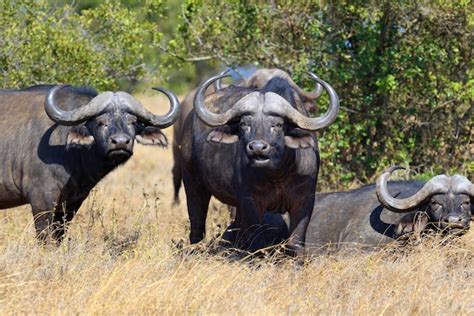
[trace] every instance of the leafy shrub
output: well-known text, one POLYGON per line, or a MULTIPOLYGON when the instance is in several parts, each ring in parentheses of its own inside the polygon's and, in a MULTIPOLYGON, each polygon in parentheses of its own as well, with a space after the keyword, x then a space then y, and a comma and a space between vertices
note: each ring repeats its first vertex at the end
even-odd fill
POLYGON ((156 24, 140 18, 140 14, 160 15, 161 1, 146 1, 140 9, 132 11, 115 1, 107 0, 94 8, 84 10, 79 14, 71 7, 67 5, 56 7, 45 1, 15 0, 5 0, 0 3, 0 66, 2 70, 0 77, 2 87, 22 87, 34 84, 63 82, 78 85, 91 85, 99 89, 115 89, 126 84, 132 84, 145 80, 154 80, 161 70, 158 66, 158 56, 147 56, 147 52, 158 46, 162 36, 156 29, 156 24))

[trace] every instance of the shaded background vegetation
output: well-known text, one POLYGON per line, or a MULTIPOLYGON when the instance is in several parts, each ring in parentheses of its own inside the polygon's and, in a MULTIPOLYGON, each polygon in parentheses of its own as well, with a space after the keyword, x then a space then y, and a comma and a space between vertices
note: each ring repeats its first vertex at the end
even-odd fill
MULTIPOLYGON (((323 163, 321 179, 325 188, 373 180, 377 173, 388 165, 396 163, 410 165, 416 173, 424 174, 461 172, 472 178, 474 174, 473 156, 474 116, 473 41, 474 15, 471 3, 465 0, 407 2, 384 1, 371 3, 360 1, 208 1, 193 0, 171 1, 162 0, 130 1, 21 1, 5 0, 0 6, 0 61, 3 87, 16 87, 45 82, 64 82, 93 85, 99 89, 122 89, 140 91, 141 84, 147 85, 160 83, 183 93, 195 86, 205 77, 223 68, 250 65, 261 67, 278 67, 289 71, 299 84, 311 89, 303 71, 311 70, 335 87, 341 99, 342 110, 336 123, 320 134, 323 163)), ((324 111, 326 102, 323 97, 318 106, 324 111)))
POLYGON ((139 82, 152 82, 158 79, 160 71, 157 55, 152 53, 159 45, 162 35, 157 29, 155 20, 163 14, 161 1, 148 1, 138 8, 131 10, 115 1, 96 1, 92 10, 81 10, 70 1, 66 3, 24 0, 7 0, 0 3, 0 64, 2 72, 0 79, 3 87, 21 87, 41 83, 65 82, 80 85, 91 85, 99 89, 115 89, 126 86, 132 87, 139 82))

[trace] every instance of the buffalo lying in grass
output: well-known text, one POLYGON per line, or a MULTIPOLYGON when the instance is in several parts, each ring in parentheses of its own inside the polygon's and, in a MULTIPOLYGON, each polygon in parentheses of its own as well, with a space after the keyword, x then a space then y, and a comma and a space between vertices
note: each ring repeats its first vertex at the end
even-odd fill
MULTIPOLYGON (((441 231, 442 233, 460 235, 467 231, 470 226, 470 219, 474 214, 473 206, 474 192, 474 186, 466 177, 459 175, 448 176, 442 175, 437 176, 426 182, 416 181, 393 181, 387 182, 389 175, 401 167, 391 167, 378 178, 377 184, 366 185, 360 188, 344 192, 337 192, 316 194, 314 210, 306 234, 306 246, 309 253, 316 253, 320 251, 356 248, 376 248, 400 239, 404 239, 414 233, 441 231)), ((266 213, 265 218, 266 229, 275 241, 281 241, 289 237, 287 225, 281 215, 266 213)))

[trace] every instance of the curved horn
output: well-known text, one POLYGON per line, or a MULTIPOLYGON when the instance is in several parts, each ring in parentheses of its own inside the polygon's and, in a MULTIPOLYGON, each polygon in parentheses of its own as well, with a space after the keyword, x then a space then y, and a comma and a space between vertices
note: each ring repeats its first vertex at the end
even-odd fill
POLYGON ((323 88, 328 92, 330 99, 330 103, 328 111, 320 117, 313 117, 315 118, 308 117, 298 111, 294 108, 290 106, 286 108, 286 117, 299 127, 306 130, 310 131, 314 131, 322 129, 328 126, 333 123, 337 116, 339 111, 339 99, 337 94, 333 88, 329 84, 322 80, 314 74, 310 72, 307 72, 313 80, 322 85, 323 88))
MULTIPOLYGON (((221 80, 222 78, 218 79, 214 82, 214 91, 216 92, 222 90, 223 87, 222 86, 221 80)), ((225 75, 229 73, 230 71, 229 67, 228 69, 225 70, 220 73, 219 75, 225 75)))
POLYGON ((310 99, 314 99, 318 98, 321 94, 323 90, 322 84, 316 83, 316 85, 315 89, 311 92, 306 92, 306 96, 310 99))
POLYGON ((151 89, 161 92, 166 95, 170 103, 170 107, 169 112, 162 116, 156 115, 147 110, 141 103, 128 93, 122 92, 117 92, 117 95, 121 98, 125 99, 129 108, 128 111, 130 113, 137 116, 142 122, 148 125, 163 128, 169 127, 171 125, 177 120, 179 116, 180 106, 178 98, 170 91, 166 89, 159 87, 154 87, 151 89))
POLYGON ((431 179, 416 193, 408 198, 398 199, 391 196, 388 190, 387 181, 390 175, 393 171, 406 168, 399 166, 392 166, 384 171, 378 178, 376 184, 376 193, 379 200, 385 207, 394 212, 401 213, 406 213, 416 208, 421 203, 431 196, 435 194, 443 193, 447 191, 446 184, 447 177, 443 175, 437 176, 431 179))
POLYGON ((451 177, 451 181, 453 188, 452 187, 453 192, 457 193, 470 195, 473 199, 474 197, 474 185, 467 177, 460 175, 454 175, 452 176, 451 177))
MULTIPOLYGON (((319 98, 323 91, 323 86, 318 82, 315 83, 315 88, 310 92, 308 92, 303 89, 297 85, 295 83, 294 86, 295 88, 299 94, 312 101, 313 101, 318 98, 319 98)), ((314 73, 308 72, 306 72, 311 75, 310 76, 313 80, 315 76, 316 77, 317 77, 314 73)))
POLYGON ((198 88, 194 97, 193 106, 196 114, 202 121, 208 125, 213 126, 220 126, 226 124, 231 117, 229 117, 229 110, 225 113, 221 114, 214 113, 208 110, 205 105, 204 98, 205 93, 208 87, 216 81, 223 78, 231 76, 228 74, 220 74, 210 78, 203 83, 198 88))
POLYGON ((104 92, 95 97, 86 105, 71 111, 62 110, 57 106, 55 101, 57 92, 62 89, 69 86, 67 85, 57 85, 50 90, 45 100, 45 111, 50 118, 52 120, 56 123, 61 125, 70 126, 76 125, 87 120, 92 117, 96 116, 102 112, 107 106, 109 102, 113 97, 113 92, 104 92))

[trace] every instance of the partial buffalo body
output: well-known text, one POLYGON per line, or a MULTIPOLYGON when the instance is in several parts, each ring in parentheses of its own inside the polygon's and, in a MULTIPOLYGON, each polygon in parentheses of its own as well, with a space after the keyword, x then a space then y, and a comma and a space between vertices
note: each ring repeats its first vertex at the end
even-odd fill
MULTIPOLYGON (((279 77, 285 79, 291 86, 295 92, 294 96, 297 103, 303 104, 308 111, 312 111, 316 108, 315 103, 316 99, 322 94, 322 86, 317 84, 314 90, 310 92, 305 91, 298 86, 285 71, 278 69, 258 69, 255 73, 245 80, 235 83, 241 87, 261 89, 273 78, 279 77)), ((186 118, 193 108, 193 101, 197 88, 185 97, 181 104, 181 111, 178 119, 173 126, 173 141, 172 145, 174 165, 172 171, 174 187, 174 199, 175 203, 179 203, 179 192, 181 185, 182 178, 181 155, 182 132, 184 124, 186 118)), ((219 79, 206 91, 206 95, 210 95, 224 88, 219 79)), ((221 73, 225 74, 226 72, 221 73)))
MULTIPOLYGON (((223 75, 208 79, 197 91, 194 100, 194 109, 187 118, 184 124, 181 145, 183 177, 191 226, 190 241, 195 244, 204 238, 206 218, 210 196, 214 196, 222 202, 236 207, 236 217, 233 226, 250 235, 252 230, 262 224, 262 218, 265 210, 288 212, 290 217, 290 249, 300 253, 304 244, 305 233, 313 207, 317 176, 319 168, 319 152, 316 138, 312 132, 326 127, 334 121, 338 113, 339 103, 336 93, 328 84, 311 74, 312 78, 328 91, 331 102, 328 112, 320 117, 310 118, 301 102, 296 102, 297 92, 285 78, 273 77, 262 89, 231 86, 205 96, 206 89, 223 75)), ((263 237, 254 237, 242 247, 252 250, 260 249, 265 243, 263 237)))
POLYGON ((0 128, 2 132, 0 139, 0 155, 2 163, 0 167, 0 209, 14 207, 25 204, 31 204, 38 238, 45 241, 52 237, 58 241, 62 239, 67 222, 71 220, 90 191, 103 177, 119 165, 127 161, 133 153, 134 138, 141 144, 166 146, 167 141, 160 129, 170 126, 178 117, 179 103, 176 97, 168 91, 159 89, 166 94, 171 103, 170 112, 163 116, 157 116, 149 112, 136 100, 130 95, 124 92, 105 92, 98 95, 96 91, 90 88, 76 88, 68 86, 37 86, 22 90, 0 90, 0 128))
MULTIPOLYGON (((309 253, 316 253, 320 251, 356 248, 376 248, 390 243, 399 238, 409 236, 410 233, 428 231, 442 231, 449 234, 461 234, 469 229, 472 214, 471 203, 474 198, 474 188, 472 183, 465 177, 458 175, 448 177, 443 175, 436 177, 425 183, 417 181, 405 181, 387 182, 387 177, 396 167, 383 173, 376 184, 368 185, 357 189, 345 192, 322 193, 316 195, 314 210, 306 235, 306 246, 309 253)), ((265 224, 273 228, 274 234, 280 239, 288 238, 285 223, 281 216, 267 214, 265 224), (279 234, 274 233, 277 229, 279 234)))

